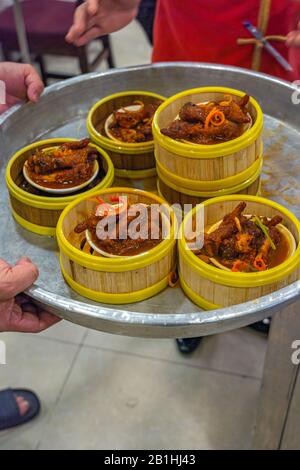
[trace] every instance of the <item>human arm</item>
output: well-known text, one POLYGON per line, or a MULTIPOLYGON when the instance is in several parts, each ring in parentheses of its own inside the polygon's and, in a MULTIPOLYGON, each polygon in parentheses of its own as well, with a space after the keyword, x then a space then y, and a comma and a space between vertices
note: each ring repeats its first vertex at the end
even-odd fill
POLYGON ((137 16, 140 0, 87 0, 77 8, 74 15, 74 21, 66 37, 67 42, 75 44, 77 46, 82 46, 96 38, 120 30, 131 22, 137 16))

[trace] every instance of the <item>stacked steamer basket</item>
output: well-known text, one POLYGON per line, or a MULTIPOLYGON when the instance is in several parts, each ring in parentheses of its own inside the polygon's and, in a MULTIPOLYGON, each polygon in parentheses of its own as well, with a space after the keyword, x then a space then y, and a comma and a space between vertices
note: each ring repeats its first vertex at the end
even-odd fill
POLYGON ((57 138, 36 142, 19 150, 10 160, 6 170, 6 182, 8 189, 10 198, 12 213, 16 221, 24 228, 39 235, 54 236, 56 231, 56 226, 61 213, 67 205, 84 193, 88 195, 101 189, 110 187, 114 179, 114 169, 111 161, 107 153, 95 145, 91 144, 98 152, 98 161, 99 171, 96 177, 91 184, 80 190, 69 195, 59 195, 38 191, 26 182, 23 173, 24 163, 33 155, 38 151, 48 149, 69 142, 76 142, 76 139, 62 138, 57 138))
POLYGON ((239 193, 255 195, 259 192, 260 176, 262 165, 262 145, 263 115, 260 107, 254 99, 250 98, 247 108, 252 120, 251 127, 240 136, 230 141, 208 145, 198 144, 175 140, 161 133, 161 129, 167 127, 178 115, 181 108, 188 102, 195 104, 211 102, 218 102, 230 98, 236 101, 246 94, 234 89, 219 87, 205 87, 182 92, 165 101, 156 112, 153 123, 153 131, 158 178, 158 193, 171 204, 190 204, 195 205, 209 198, 239 193))
POLYGON ((60 259, 62 272, 68 284, 79 294, 96 301, 113 304, 124 304, 144 300, 158 293, 168 285, 170 274, 174 270, 176 262, 176 240, 177 222, 173 212, 169 206, 158 196, 148 192, 129 188, 111 188, 99 192, 92 198, 84 196, 70 204, 61 215, 57 228, 57 238, 60 250, 60 259), (120 200, 126 196, 128 204, 157 205, 168 220, 168 237, 163 237, 157 245, 133 256, 124 256, 110 257, 103 255, 103 251, 99 251, 96 245, 91 244, 85 228, 81 231, 74 229, 89 214, 95 214, 97 209, 97 201, 104 205, 111 204, 111 200, 120 200))
POLYGON ((300 224, 296 217, 284 207, 270 200, 255 196, 232 195, 207 200, 202 205, 198 205, 186 215, 179 232, 179 273, 181 285, 187 296, 202 308, 209 310, 233 305, 253 300, 276 291, 290 284, 299 279, 300 271, 300 224), (213 263, 209 264, 203 258, 199 257, 191 250, 188 242, 190 230, 197 232, 195 225, 196 216, 199 215, 199 220, 204 218, 204 232, 209 234, 209 229, 213 227, 235 208, 240 203, 246 203, 245 215, 254 215, 271 219, 275 216, 281 216, 284 233, 288 235, 288 256, 279 264, 269 269, 252 272, 235 272, 229 269, 221 269, 213 263))
POLYGON ((134 106, 134 103, 142 102, 145 105, 159 103, 166 99, 162 96, 151 92, 135 91, 130 91, 111 95, 96 103, 89 112, 87 120, 87 129, 92 140, 107 151, 114 165, 115 171, 115 186, 133 187, 150 191, 156 191, 157 175, 155 166, 154 147, 153 139, 144 142, 134 143, 128 143, 113 139, 107 133, 107 119, 115 112, 124 108, 134 106))

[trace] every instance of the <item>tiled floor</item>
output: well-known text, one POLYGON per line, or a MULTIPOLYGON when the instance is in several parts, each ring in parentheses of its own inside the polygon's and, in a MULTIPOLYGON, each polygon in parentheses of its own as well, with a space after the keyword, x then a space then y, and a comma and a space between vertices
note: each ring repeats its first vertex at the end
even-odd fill
MULTIPOLYGON (((245 449, 250 447, 266 345, 265 338, 248 329, 240 330, 204 339, 198 350, 190 357, 183 357, 177 350, 173 340, 151 340, 114 336, 86 330, 65 321, 44 333, 37 335, 3 334, 1 339, 6 341, 8 365, 0 367, 0 387, 26 387, 34 389, 42 399, 42 412, 40 417, 31 424, 10 433, 0 436, 0 449, 196 449, 245 449)), ((150 49, 138 25, 134 24, 113 36, 113 47, 118 66, 146 63, 150 61, 150 49)), ((64 67, 64 71, 76 72, 76 63, 52 58, 48 60, 52 68, 64 67)))
POLYGON ((176 349, 175 342, 171 340, 153 340, 114 336, 84 329, 63 321, 45 333, 38 335, 5 334, 0 337, 6 341, 8 365, 1 367, 1 387, 31 387, 41 396, 43 407, 41 416, 33 423, 0 437, 0 449, 140 449, 197 448, 206 449, 223 448, 245 449, 250 447, 266 344, 265 338, 249 329, 245 329, 205 338, 193 357, 183 357, 176 349))

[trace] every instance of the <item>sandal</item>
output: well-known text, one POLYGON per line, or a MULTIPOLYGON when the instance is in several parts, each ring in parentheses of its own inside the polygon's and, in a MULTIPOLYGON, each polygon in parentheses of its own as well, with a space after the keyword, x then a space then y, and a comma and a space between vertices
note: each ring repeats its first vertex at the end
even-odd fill
POLYGON ((0 392, 0 432, 8 429, 13 428, 26 423, 30 421, 38 415, 40 411, 40 403, 39 399, 36 394, 35 394, 29 390, 23 389, 13 389, 9 388, 0 392), (23 415, 20 414, 19 408, 16 399, 16 395, 24 398, 28 402, 29 406, 27 412, 23 415))

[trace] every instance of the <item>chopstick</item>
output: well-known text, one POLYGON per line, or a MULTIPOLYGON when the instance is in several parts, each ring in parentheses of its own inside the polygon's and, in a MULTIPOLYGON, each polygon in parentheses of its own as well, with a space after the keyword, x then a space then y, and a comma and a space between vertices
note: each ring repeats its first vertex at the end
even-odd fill
MULTIPOLYGON (((249 21, 243 21, 243 25, 247 30, 255 39, 255 43, 260 45, 266 49, 272 56, 286 71, 291 72, 294 70, 289 63, 269 42, 270 36, 268 38, 263 36, 262 32, 258 29, 249 21)), ((287 39, 284 37, 285 36, 275 36, 277 41, 278 40, 282 41, 287 39)), ((244 42, 239 44, 246 44, 244 42)))

